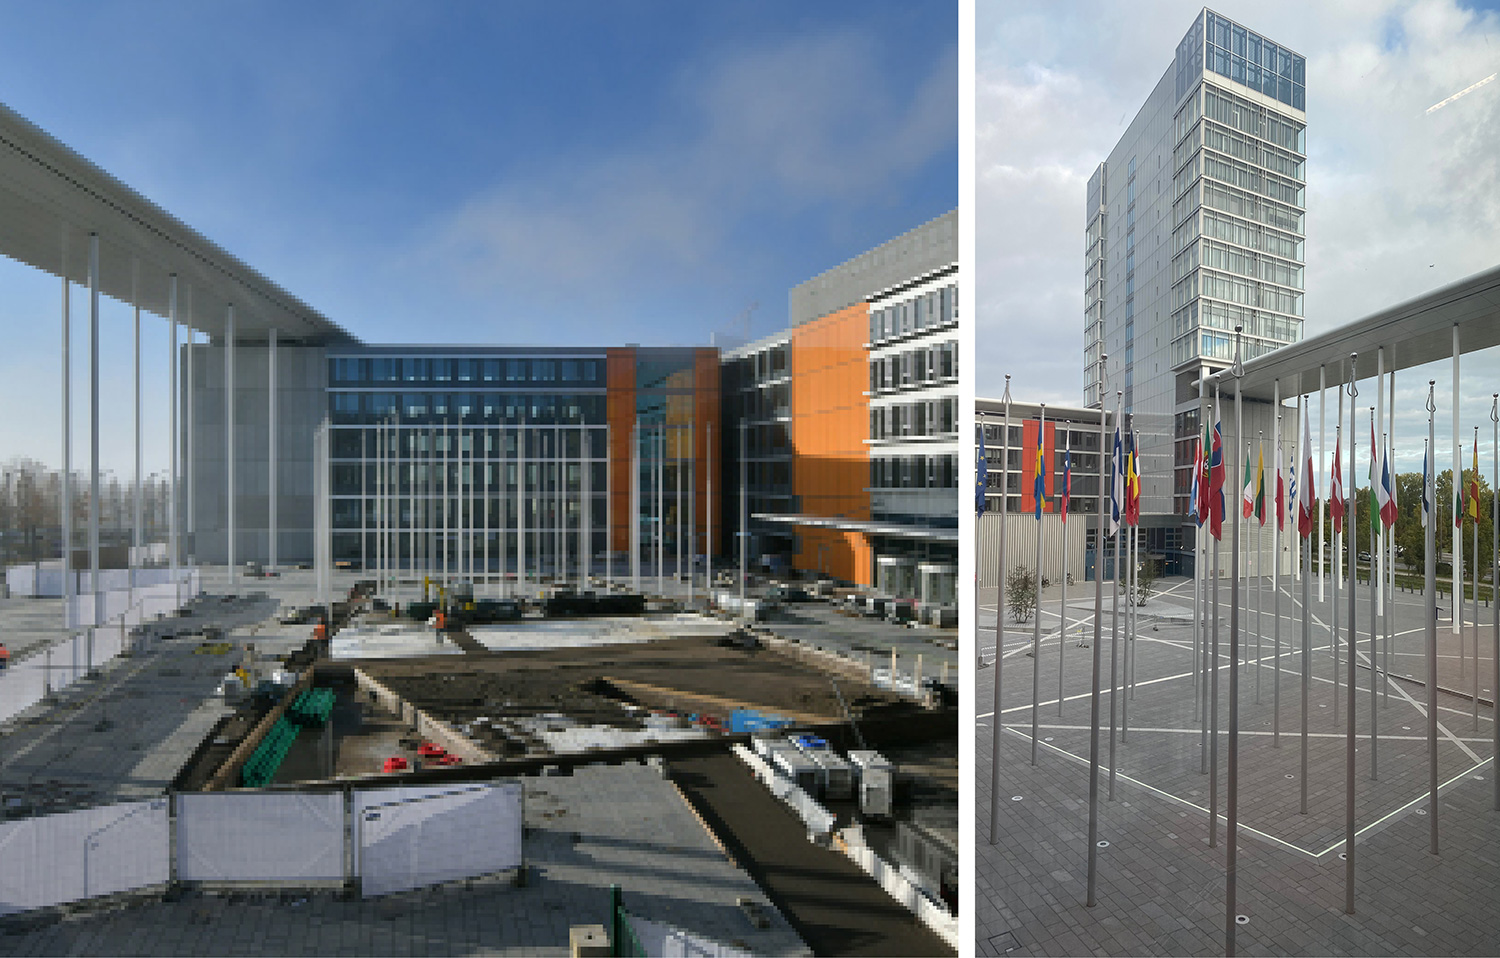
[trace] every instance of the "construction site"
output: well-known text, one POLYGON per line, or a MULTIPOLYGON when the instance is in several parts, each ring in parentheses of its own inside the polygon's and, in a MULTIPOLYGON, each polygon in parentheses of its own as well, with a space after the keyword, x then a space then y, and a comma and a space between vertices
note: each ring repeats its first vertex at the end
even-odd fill
MULTIPOLYGON (((351 573, 331 607, 311 607, 307 572, 264 578, 240 598, 219 595, 214 570, 207 570, 204 596, 130 634, 129 652, 11 721, 0 736, 0 783, 6 822, 94 808, 103 802, 170 797, 179 822, 190 795, 341 797, 358 805, 366 794, 446 795, 522 782, 520 862, 500 872, 508 887, 545 885, 546 869, 531 850, 549 829, 562 828, 570 844, 613 838, 575 830, 583 810, 544 797, 636 767, 631 790, 662 790, 656 801, 679 808, 740 885, 726 919, 723 901, 653 909, 632 897, 653 885, 599 863, 599 901, 570 916, 566 938, 594 925, 611 926, 608 886, 623 887, 622 907, 642 929, 665 914, 678 933, 755 953, 938 954, 956 951, 957 708, 939 630, 857 622, 863 649, 780 635, 774 616, 758 624, 687 610, 681 602, 616 593, 598 616, 576 597, 560 615, 558 586, 504 602, 422 603, 417 592, 379 596, 351 573), (887 627, 895 639, 928 642, 927 665, 877 643, 887 627), (139 759, 132 766, 103 763, 94 749, 139 759)), ((175 898, 294 888, 348 903, 426 893, 452 883, 429 881, 385 895, 365 871, 346 864, 341 880, 298 880, 293 868, 284 880, 194 880, 189 862, 173 859, 168 882, 123 895, 125 915, 171 907, 175 898)), ((2 907, 0 950, 97 920, 96 898, 44 908, 2 907)), ((691 888, 702 856, 683 856, 679 826, 661 825, 668 862, 658 863, 691 888)), ((813 611, 800 609, 787 630, 807 632, 813 611)))

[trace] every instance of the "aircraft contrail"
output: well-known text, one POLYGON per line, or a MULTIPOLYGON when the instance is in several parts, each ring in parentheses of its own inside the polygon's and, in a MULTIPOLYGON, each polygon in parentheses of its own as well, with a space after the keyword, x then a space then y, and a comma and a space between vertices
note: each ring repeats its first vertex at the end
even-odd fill
POLYGON ((1459 92, 1428 108, 1425 113, 1430 114, 1460 98, 1489 83, 1495 80, 1499 74, 1493 73, 1492 74, 1459 92))

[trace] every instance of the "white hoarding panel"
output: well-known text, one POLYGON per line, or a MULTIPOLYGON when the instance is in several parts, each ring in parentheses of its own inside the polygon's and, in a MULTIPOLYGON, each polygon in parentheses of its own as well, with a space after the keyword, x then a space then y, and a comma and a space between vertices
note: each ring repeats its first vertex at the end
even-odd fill
POLYGON ((344 829, 343 796, 338 793, 207 793, 178 795, 177 852, 179 879, 201 881, 338 881, 344 877, 344 829))
POLYGON ((358 867, 364 894, 369 897, 517 868, 522 863, 522 791, 520 783, 497 783, 437 789, 398 788, 355 792, 355 803, 358 867))
POLYGON ((167 800, 157 799, 152 801, 105 806, 0 824, 0 914, 6 914, 166 883, 169 879, 167 800))

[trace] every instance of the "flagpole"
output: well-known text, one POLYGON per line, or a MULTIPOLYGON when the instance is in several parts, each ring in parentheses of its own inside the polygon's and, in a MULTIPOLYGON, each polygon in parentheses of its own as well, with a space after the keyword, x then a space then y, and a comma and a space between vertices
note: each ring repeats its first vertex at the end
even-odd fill
MULTIPOLYGON (((1375 436, 1374 425, 1377 413, 1376 407, 1371 406, 1371 430, 1372 436, 1371 461, 1372 511, 1370 536, 1371 552, 1369 584, 1370 600, 1370 651, 1369 666, 1370 688, 1370 781, 1376 781, 1378 769, 1378 736, 1377 719, 1378 691, 1377 670, 1379 663, 1376 647, 1378 632, 1378 614, 1379 606, 1377 572, 1379 514, 1375 508, 1379 495, 1375 487, 1379 480, 1375 466, 1378 453, 1374 444, 1375 436)), ((1352 640, 1354 633, 1351 629, 1351 660, 1354 656, 1352 640)), ((1377 398, 1381 395, 1377 380, 1377 398)), ((1351 683, 1351 696, 1355 686, 1351 683)))
MULTIPOLYGON (((1350 544, 1348 595, 1348 622, 1350 645, 1347 665, 1348 691, 1346 742, 1346 795, 1345 872, 1346 881, 1345 913, 1354 914, 1356 758, 1356 669, 1354 640, 1357 633, 1355 604, 1357 576, 1357 495, 1350 494, 1344 518, 1350 544)), ((1350 428, 1349 451, 1350 477, 1352 482, 1357 449, 1356 404, 1357 395, 1357 353, 1350 353, 1350 372, 1347 389, 1350 399, 1350 428)))
MULTIPOLYGON (((1232 958, 1236 953, 1238 787, 1238 672, 1238 668, 1230 668, 1229 702, 1226 845, 1226 907, 1225 918, 1226 956, 1232 958)), ((1232 580, 1230 635, 1231 663, 1237 662, 1239 657, 1240 621, 1238 568, 1240 560, 1240 527, 1244 509, 1236 513, 1231 554, 1232 580)), ((1236 344, 1235 362, 1231 370, 1235 380, 1235 406, 1237 443, 1243 436, 1242 376, 1244 372, 1241 362, 1242 326, 1235 326, 1236 344)))
MULTIPOLYGON (((1107 385, 1107 355, 1100 354, 1101 381, 1099 395, 1099 454, 1098 525, 1095 541, 1095 593, 1090 700, 1091 706, 1090 736, 1089 816, 1087 843, 1087 907, 1093 907, 1096 903, 1099 767, 1101 664, 1102 640, 1102 606, 1104 542, 1106 533, 1105 486, 1107 419, 1105 400, 1107 385)), ((997 761, 992 782, 992 809, 998 806, 999 765, 997 761)))
MULTIPOLYGON (((1321 482, 1327 483, 1326 464, 1326 365, 1320 363, 1319 372, 1320 425, 1318 464, 1321 482)), ((1325 521, 1326 499, 1318 501, 1317 507, 1318 561, 1318 600, 1321 604, 1325 599, 1326 536, 1325 521)))
MULTIPOLYGON (((1349 529, 1342 469, 1338 478, 1338 487, 1334 492, 1339 504, 1338 508, 1341 526, 1334 534, 1333 552, 1332 623, 1330 635, 1333 660, 1334 698, 1333 708, 1335 727, 1341 724, 1343 714, 1340 707, 1342 679, 1339 641, 1341 604, 1340 591, 1343 584, 1343 555, 1345 538, 1349 529)), ((1342 438, 1342 423, 1345 389, 1341 384, 1338 388, 1338 402, 1335 429, 1335 461, 1341 460, 1342 438)))
MULTIPOLYGON (((1492 635, 1494 650, 1492 661, 1494 675, 1492 687, 1495 691, 1494 701, 1500 701, 1500 596, 1495 592, 1500 585, 1500 392, 1492 395, 1492 408, 1490 416, 1492 423, 1492 601, 1493 616, 1492 635)), ((1492 732, 1494 740, 1492 764, 1500 764, 1500 717, 1492 718, 1492 732)), ((1494 783, 1493 809, 1500 812, 1500 769, 1492 768, 1491 778, 1494 783)))
MULTIPOLYGON (((1427 730, 1429 785, 1428 808, 1431 854, 1439 855, 1438 808, 1437 698, 1437 631, 1436 556, 1435 441, 1435 380, 1430 380, 1426 406, 1428 413, 1428 435, 1424 455, 1423 487, 1421 509, 1424 522, 1424 591, 1426 608, 1427 730)), ((1500 809, 1500 797, 1496 806, 1500 809)))
MULTIPOLYGON (((1473 501, 1473 570, 1472 575, 1473 587, 1473 614, 1475 666, 1473 672, 1472 699, 1473 721, 1473 731, 1479 731, 1479 617, 1478 613, 1479 601, 1478 586, 1479 582, 1478 535, 1479 530, 1477 493, 1478 473, 1477 447, 1478 441, 1478 428, 1477 424, 1474 428, 1473 467, 1471 475, 1471 497, 1473 501)), ((1495 772, 1500 773, 1499 768, 1495 772)))
MULTIPOLYGON (((1386 565, 1388 582, 1385 594, 1385 629, 1383 649, 1383 672, 1386 678, 1382 685, 1382 707, 1388 707, 1390 692, 1391 647, 1394 641, 1394 612, 1396 541, 1394 519, 1386 531, 1386 565)), ((1391 486, 1389 491, 1394 504, 1399 484, 1393 461, 1395 412, 1395 384, 1396 372, 1394 367, 1388 375, 1387 434, 1383 455, 1391 486)), ((1393 508, 1393 514, 1398 516, 1399 508, 1393 508)))
MULTIPOLYGON (((1123 533, 1125 560, 1123 571, 1125 600, 1124 626, 1125 642, 1122 657, 1122 682, 1120 732, 1120 743, 1128 741, 1128 713, 1131 655, 1133 644, 1132 614, 1133 606, 1132 558, 1133 528, 1131 521, 1131 510, 1132 494, 1131 477, 1134 453, 1134 420, 1132 412, 1130 437, 1131 449, 1124 457, 1123 533)), ((1117 568, 1117 575, 1122 574, 1117 568)))
MULTIPOLYGON (((1457 517, 1461 502, 1459 485, 1462 473, 1460 435, 1460 350, 1459 327, 1456 322, 1452 328, 1452 388, 1453 482, 1452 499, 1457 517)), ((1462 641, 1462 567, 1461 524, 1455 524, 1459 531, 1454 537, 1454 544, 1452 568, 1453 599, 1452 633, 1459 637, 1461 673, 1464 665, 1464 647, 1462 641)))
POLYGON ((1064 717, 1064 659, 1067 642, 1067 584, 1069 576, 1068 569, 1068 538, 1066 520, 1071 492, 1071 426, 1065 428, 1065 448, 1064 493, 1062 505, 1062 564, 1060 609, 1061 625, 1059 636, 1058 717, 1064 717))
MULTIPOLYGON (((1192 488, 1195 493, 1192 510, 1197 521, 1194 531, 1194 567, 1193 684, 1195 718, 1200 724, 1200 747, 1203 725, 1201 668, 1202 638, 1202 587, 1203 573, 1202 562, 1203 546, 1201 504, 1204 498, 1200 485, 1202 481, 1204 448, 1202 437, 1206 425, 1205 404, 1206 383, 1200 367, 1198 390, 1200 423, 1198 455, 1194 462, 1195 476, 1192 488)), ((1206 751, 1200 748, 1200 774, 1203 770, 1202 765, 1206 760, 1206 751)))
POLYGON ((1002 698, 1004 621, 1006 590, 1006 566, 1005 533, 1007 522, 1008 492, 1008 446, 1011 405, 1010 382, 1011 376, 1007 375, 1003 397, 1004 413, 1002 429, 1001 482, 997 604, 995 632, 996 650, 994 682, 992 694, 992 716, 993 720, 991 797, 989 839, 991 845, 997 844, 999 834, 999 799, 1002 783, 1002 764, 1000 760, 1001 739, 1003 732, 1002 698))
MULTIPOLYGON (((1311 675, 1311 566, 1311 528, 1304 531, 1300 529, 1304 560, 1304 574, 1302 580, 1302 646, 1300 768, 1300 814, 1306 815, 1308 803, 1308 733, 1311 675)), ((1310 519, 1320 518, 1321 512, 1312 482, 1310 431, 1308 403, 1302 403, 1303 420, 1302 441, 1302 455, 1305 489, 1299 489, 1299 494, 1308 498, 1310 519)))
POLYGON ((1263 448, 1264 430, 1258 430, 1258 447, 1259 457, 1257 465, 1258 471, 1258 513, 1259 527, 1254 529, 1256 537, 1256 570, 1257 574, 1256 605, 1256 639, 1255 702, 1258 706, 1261 702, 1261 686, 1263 651, 1263 607, 1264 577, 1263 570, 1265 474, 1263 448))
MULTIPOLYGON (((1115 540, 1115 562, 1112 583, 1113 587, 1111 641, 1111 685, 1108 800, 1113 801, 1116 772, 1116 705, 1118 693, 1119 591, 1122 560, 1122 537, 1120 527, 1117 523, 1114 534, 1115 540)), ((1123 491, 1123 448, 1121 444, 1121 436, 1123 409, 1123 391, 1117 389, 1117 403, 1115 417, 1115 442, 1112 466, 1112 511, 1123 512, 1123 492, 1117 494, 1114 489, 1117 484, 1123 491)))
MULTIPOLYGON (((1217 489, 1211 489, 1212 507, 1218 509, 1215 518, 1219 524, 1213 543, 1212 577, 1213 581, 1212 598, 1213 621, 1211 635, 1210 707, 1209 716, 1210 795, 1209 846, 1217 847, 1217 819, 1219 774, 1218 751, 1218 699, 1220 656, 1219 632, 1220 610, 1219 590, 1222 522, 1224 508, 1222 489, 1220 484, 1217 489)), ((1219 379, 1216 375, 1214 387, 1215 444, 1221 474, 1228 474, 1228 464, 1223 454, 1222 429, 1220 420, 1222 415, 1219 379)))
POLYGON ((1046 415, 1045 402, 1039 405, 1040 412, 1034 496, 1037 525, 1034 574, 1035 590, 1034 622, 1032 647, 1033 671, 1031 720, 1031 765, 1036 766, 1039 734, 1039 701, 1042 573, 1042 522, 1045 500, 1045 483, 1049 465, 1046 461, 1046 415))
POLYGON ((1273 595, 1273 736, 1272 740, 1273 748, 1279 748, 1279 712, 1280 646, 1280 599, 1279 576, 1281 540, 1281 530, 1286 512, 1281 477, 1281 437, 1280 428, 1282 420, 1278 379, 1275 385, 1275 407, 1277 411, 1273 431, 1273 453, 1276 458, 1276 524, 1272 531, 1273 539, 1273 566, 1272 573, 1273 595))
MULTIPOLYGON (((981 415, 976 415, 976 423, 979 433, 979 445, 976 454, 976 485, 975 542, 976 555, 980 555, 980 537, 982 529, 982 517, 986 507, 988 480, 987 458, 984 440, 986 425, 981 415)), ((984 662, 981 644, 979 640, 979 616, 981 605, 979 591, 982 583, 981 562, 976 561, 974 571, 974 594, 973 598, 974 620, 976 632, 975 650, 976 654, 976 669, 983 669, 984 662)))

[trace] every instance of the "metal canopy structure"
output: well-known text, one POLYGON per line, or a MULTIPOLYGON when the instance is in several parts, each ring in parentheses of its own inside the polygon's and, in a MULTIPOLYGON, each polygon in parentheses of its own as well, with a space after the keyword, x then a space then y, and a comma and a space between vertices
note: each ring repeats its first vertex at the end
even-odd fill
POLYGON ((270 280, 5 106, 0 104, 0 253, 33 267, 82 285, 88 282, 89 234, 98 234, 100 246, 100 292, 166 318, 169 312, 169 276, 179 276, 179 320, 221 341, 228 306, 234 305, 236 340, 243 343, 265 342, 274 327, 282 342, 326 343, 355 341, 346 331, 270 280))
POLYGON ((1347 359, 1351 351, 1361 356, 1360 368, 1366 378, 1375 371, 1374 350, 1384 346, 1387 371, 1399 370, 1453 357, 1453 326, 1460 325, 1462 353, 1500 345, 1500 265, 1459 281, 1245 362, 1242 389, 1246 398, 1272 402, 1275 384, 1280 381, 1282 398, 1319 391, 1319 369, 1325 370, 1327 387, 1339 386, 1347 381, 1347 359))

